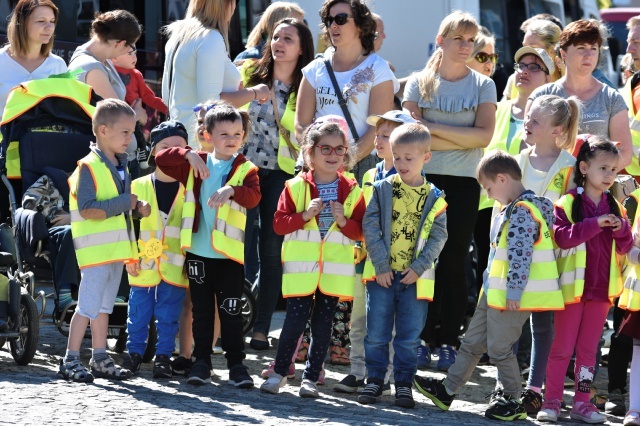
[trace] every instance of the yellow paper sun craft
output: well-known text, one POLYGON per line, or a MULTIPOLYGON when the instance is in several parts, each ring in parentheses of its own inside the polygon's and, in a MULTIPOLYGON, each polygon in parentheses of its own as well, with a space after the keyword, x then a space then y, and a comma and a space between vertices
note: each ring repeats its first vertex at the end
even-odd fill
POLYGON ((151 238, 145 242, 139 238, 138 242, 139 246, 142 253, 141 254, 145 259, 144 261, 154 260, 159 261, 160 257, 161 258, 166 261, 168 258, 163 252, 164 249, 169 249, 168 245, 163 245, 161 240, 155 238, 151 238))

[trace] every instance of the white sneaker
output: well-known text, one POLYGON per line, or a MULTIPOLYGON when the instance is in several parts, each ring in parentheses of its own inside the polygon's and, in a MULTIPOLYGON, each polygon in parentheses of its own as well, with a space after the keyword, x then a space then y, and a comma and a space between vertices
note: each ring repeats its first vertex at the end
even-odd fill
POLYGON ((308 379, 303 379, 299 392, 299 397, 316 398, 320 395, 317 389, 316 384, 308 379))
POLYGON ((557 412, 555 410, 551 409, 541 409, 537 414, 536 418, 538 421, 545 422, 557 422, 558 416, 557 412))
POLYGON ((266 392, 273 394, 279 393, 280 388, 284 386, 287 382, 287 378, 280 375, 276 373, 274 373, 260 386, 260 390, 266 392))
POLYGON ((575 403, 570 413, 570 418, 575 420, 579 420, 586 423, 593 424, 606 423, 607 417, 598 410, 591 402, 586 402, 579 405, 575 403))
POLYGON ((623 425, 626 426, 640 426, 640 412, 636 411, 629 411, 625 417, 623 421, 623 425))

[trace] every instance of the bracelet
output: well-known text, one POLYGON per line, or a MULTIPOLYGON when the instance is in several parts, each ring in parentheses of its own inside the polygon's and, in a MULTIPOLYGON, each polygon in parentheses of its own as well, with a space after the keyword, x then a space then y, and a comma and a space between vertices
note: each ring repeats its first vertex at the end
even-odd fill
POLYGON ((252 91, 254 94, 254 100, 257 100, 257 93, 255 89, 253 88, 249 88, 248 90, 252 91))

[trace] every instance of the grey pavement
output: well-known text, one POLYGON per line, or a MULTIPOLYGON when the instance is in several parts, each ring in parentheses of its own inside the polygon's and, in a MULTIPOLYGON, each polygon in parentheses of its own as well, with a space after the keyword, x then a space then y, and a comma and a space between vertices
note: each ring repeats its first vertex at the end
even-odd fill
MULTIPOLYGON (((241 390, 227 384, 228 375, 224 355, 212 355, 215 376, 212 384, 198 387, 187 384, 184 377, 161 380, 152 379, 152 364, 144 364, 139 376, 124 382, 96 379, 93 384, 68 383, 58 378, 56 373, 60 356, 64 354, 66 339, 54 326, 50 318, 44 317, 41 323, 38 353, 30 365, 22 367, 14 363, 7 345, 0 350, 0 392, 2 403, 0 411, 0 425, 54 424, 77 425, 156 425, 165 424, 188 425, 290 424, 411 425, 416 424, 461 425, 486 425, 500 423, 485 418, 486 396, 493 390, 496 369, 491 366, 479 366, 448 412, 442 412, 414 389, 417 405, 415 409, 402 409, 393 405, 393 396, 385 397, 376 405, 364 406, 357 403, 354 395, 335 393, 331 387, 349 372, 348 367, 326 364, 326 386, 319 386, 320 399, 303 399, 297 395, 304 366, 296 363, 296 377, 276 395, 260 392, 258 388, 263 381, 258 374, 275 358, 277 341, 285 312, 277 312, 272 323, 274 330, 270 333, 273 349, 260 352, 252 350, 247 343, 246 364, 256 384, 255 389, 241 390)), ((598 389, 606 389, 607 369, 601 368, 597 383, 598 389)), ((90 339, 83 342, 82 358, 86 365, 90 357, 90 339)), ((569 419, 565 410, 559 424, 580 424, 569 419)), ((444 376, 432 369, 418 374, 439 377, 444 376)), ((608 424, 623 423, 620 417, 609 417, 608 424)), ((541 424, 530 419, 518 424, 541 424)), ((571 392, 566 392, 565 398, 571 402, 571 392)), ((112 354, 119 361, 119 354, 112 354)))

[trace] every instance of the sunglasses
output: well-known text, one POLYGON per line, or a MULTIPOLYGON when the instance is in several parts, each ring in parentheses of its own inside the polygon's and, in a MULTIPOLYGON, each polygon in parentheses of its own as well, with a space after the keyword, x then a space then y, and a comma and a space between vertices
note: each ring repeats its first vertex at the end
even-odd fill
POLYGON ((348 148, 346 146, 342 145, 341 145, 334 147, 327 145, 316 145, 316 148, 319 148, 321 153, 326 156, 327 156, 331 155, 334 151, 337 156, 342 156, 346 154, 348 148))
POLYGON ((498 61, 499 56, 497 53, 489 54, 484 52, 480 52, 475 55, 475 59, 480 63, 484 63, 488 61, 489 59, 495 65, 498 61))
POLYGON ((348 20, 348 18, 352 18, 352 16, 346 13, 341 13, 334 16, 327 16, 324 20, 323 24, 324 22, 325 27, 330 27, 335 21, 336 25, 341 26, 346 24, 348 20))
POLYGON ((538 64, 536 63, 531 63, 527 64, 523 63, 516 63, 514 64, 515 70, 522 72, 525 68, 531 72, 537 72, 541 71, 548 75, 549 75, 549 71, 544 68, 538 64))

